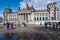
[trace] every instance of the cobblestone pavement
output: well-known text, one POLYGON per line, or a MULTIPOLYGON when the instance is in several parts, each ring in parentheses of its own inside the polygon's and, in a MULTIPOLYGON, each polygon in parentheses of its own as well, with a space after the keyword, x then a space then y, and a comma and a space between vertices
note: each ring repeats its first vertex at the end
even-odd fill
MULTIPOLYGON (((1 33, 9 33, 9 32, 18 33, 19 35, 22 34, 22 33, 26 35, 27 33, 30 33, 34 35, 38 35, 36 36, 36 39, 35 38, 34 36, 32 38, 34 38, 34 40, 37 40, 37 39, 39 40, 39 39, 41 40, 60 40, 60 29, 51 29, 51 28, 44 28, 44 27, 40 27, 39 25, 28 25, 27 27, 17 26, 16 27, 15 26, 13 30, 7 30, 7 27, 4 27, 0 29, 0 35, 1 33), (42 34, 44 37, 41 36, 42 34), (40 39, 42 37, 42 39, 40 39), (25 33, 26 33, 26 34, 25 33), (40 35, 40 36, 39 35, 40 35), (46 38, 45 38, 46 37, 46 38)), ((31 40, 32 40, 32 39, 31 40)))

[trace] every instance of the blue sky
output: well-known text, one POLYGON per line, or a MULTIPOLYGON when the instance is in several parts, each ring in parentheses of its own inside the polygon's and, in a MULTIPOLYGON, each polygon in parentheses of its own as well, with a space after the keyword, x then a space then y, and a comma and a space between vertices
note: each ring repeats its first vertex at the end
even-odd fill
POLYGON ((11 6, 9 7, 15 11, 17 11, 17 9, 19 5, 19 3, 23 0, 0 0, 0 14, 3 14, 4 9, 8 7, 9 6, 11 6))
POLYGON ((17 10, 18 12, 18 7, 20 6, 21 8, 21 9, 25 7, 25 5, 26 1, 27 1, 27 2, 29 6, 33 5, 35 9, 38 9, 36 10, 41 9, 46 9, 48 3, 54 2, 54 1, 57 2, 57 5, 60 9, 60 0, 51 0, 53 1, 50 0, 0 0, 0 15, 3 14, 5 7, 6 9, 9 5, 11 9, 16 12, 17 10), (20 4, 20 5, 19 5, 19 4, 20 4))

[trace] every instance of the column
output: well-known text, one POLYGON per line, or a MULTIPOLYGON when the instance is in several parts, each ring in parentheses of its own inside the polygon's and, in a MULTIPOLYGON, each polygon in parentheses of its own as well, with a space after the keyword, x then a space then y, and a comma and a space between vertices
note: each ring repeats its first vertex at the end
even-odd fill
POLYGON ((23 17, 21 12, 21 21, 23 21, 23 17))
POLYGON ((28 16, 28 21, 30 21, 29 17, 29 13, 28 16))
POLYGON ((31 19, 30 12, 28 15, 28 21, 32 20, 31 19))
POLYGON ((58 12, 56 12, 56 20, 58 20, 58 12))
POLYGON ((22 22, 24 22, 24 14, 22 12, 22 22))
POLYGON ((26 12, 25 14, 25 22, 26 20, 26 12))

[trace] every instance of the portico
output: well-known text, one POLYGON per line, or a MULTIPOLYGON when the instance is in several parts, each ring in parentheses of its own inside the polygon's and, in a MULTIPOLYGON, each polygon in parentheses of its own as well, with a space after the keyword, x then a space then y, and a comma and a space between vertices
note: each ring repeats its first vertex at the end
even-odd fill
POLYGON ((19 21, 24 22, 29 22, 31 19, 31 13, 29 13, 25 12, 27 13, 23 12, 25 13, 21 13, 17 14, 19 15, 19 21))

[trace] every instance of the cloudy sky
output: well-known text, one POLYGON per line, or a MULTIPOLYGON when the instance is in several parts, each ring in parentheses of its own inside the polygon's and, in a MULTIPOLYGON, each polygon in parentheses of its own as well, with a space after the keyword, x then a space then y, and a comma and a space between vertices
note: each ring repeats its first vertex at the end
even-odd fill
POLYGON ((25 7, 26 3, 27 2, 29 6, 33 5, 35 9, 39 10, 42 9, 46 9, 48 3, 55 2, 57 2, 57 5, 60 9, 60 0, 0 0, 0 15, 3 15, 4 9, 8 7, 9 5, 11 9, 16 12, 17 10, 18 12, 18 8, 20 5, 21 9, 25 7))
POLYGON ((21 4, 20 7, 22 8, 26 7, 25 6, 26 1, 28 1, 26 2, 30 5, 29 6, 33 5, 35 9, 38 9, 36 10, 41 9, 46 9, 48 3, 57 2, 58 5, 56 6, 60 6, 59 3, 60 5, 60 1, 59 0, 23 0, 23 1, 19 3, 21 4))

